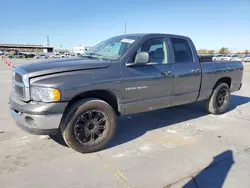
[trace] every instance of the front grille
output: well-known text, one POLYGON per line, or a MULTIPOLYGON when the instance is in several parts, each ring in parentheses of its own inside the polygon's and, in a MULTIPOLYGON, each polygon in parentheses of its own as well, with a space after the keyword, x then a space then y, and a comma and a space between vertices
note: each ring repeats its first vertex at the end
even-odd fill
POLYGON ((14 68, 16 69, 13 69, 13 89, 16 94, 19 98, 20 99, 24 101, 29 101, 30 99, 29 81, 29 79, 26 73, 23 69, 18 68, 14 68))

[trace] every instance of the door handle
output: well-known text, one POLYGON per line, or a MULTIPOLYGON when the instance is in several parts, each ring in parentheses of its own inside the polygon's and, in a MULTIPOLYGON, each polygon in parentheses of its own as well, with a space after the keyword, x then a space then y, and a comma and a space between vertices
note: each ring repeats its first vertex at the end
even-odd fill
POLYGON ((196 69, 196 72, 199 73, 200 71, 200 69, 196 69))
POLYGON ((172 73, 173 72, 169 71, 165 74, 168 75, 172 75, 172 73))
POLYGON ((199 73, 200 71, 200 69, 192 69, 191 72, 194 73, 199 73))
POLYGON ((169 76, 172 75, 172 72, 170 71, 166 72, 161 72, 161 75, 165 76, 169 76))

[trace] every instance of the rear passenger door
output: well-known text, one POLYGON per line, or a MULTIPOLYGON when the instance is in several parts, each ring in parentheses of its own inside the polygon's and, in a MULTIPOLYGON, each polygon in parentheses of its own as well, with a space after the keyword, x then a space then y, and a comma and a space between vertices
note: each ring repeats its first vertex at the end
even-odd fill
POLYGON ((170 37, 170 43, 172 46, 172 53, 173 66, 172 73, 174 77, 173 86, 173 100, 172 104, 173 106, 178 105, 189 103, 196 101, 199 95, 199 91, 201 82, 201 68, 199 62, 199 60, 194 58, 194 55, 190 44, 189 41, 183 38, 174 37, 170 37))

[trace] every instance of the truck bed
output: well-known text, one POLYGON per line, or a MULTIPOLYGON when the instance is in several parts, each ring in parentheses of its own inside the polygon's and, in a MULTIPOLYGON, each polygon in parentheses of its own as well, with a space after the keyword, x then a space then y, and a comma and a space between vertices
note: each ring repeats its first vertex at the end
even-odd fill
POLYGON ((241 62, 237 61, 212 61, 210 62, 201 62, 202 73, 201 90, 200 88, 201 93, 199 99, 200 100, 207 98, 211 93, 216 83, 221 78, 230 78, 231 82, 230 84, 231 86, 230 88, 231 92, 237 91, 241 86, 241 84, 243 73, 243 66, 241 62))

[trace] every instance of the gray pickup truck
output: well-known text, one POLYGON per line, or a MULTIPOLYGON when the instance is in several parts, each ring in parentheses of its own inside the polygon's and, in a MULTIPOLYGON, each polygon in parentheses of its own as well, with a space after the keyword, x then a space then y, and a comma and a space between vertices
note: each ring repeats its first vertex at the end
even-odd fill
POLYGON ((230 100, 230 93, 239 90, 242 84, 243 66, 241 62, 235 61, 212 62, 198 56, 194 44, 188 37, 166 34, 130 34, 113 37, 98 44, 89 50, 81 57, 69 59, 51 60, 22 65, 13 70, 13 91, 10 96, 10 111, 17 124, 24 130, 33 134, 43 134, 52 135, 60 131, 67 145, 79 152, 85 153, 101 150, 111 139, 115 131, 117 116, 148 111, 205 100, 205 108, 209 113, 218 114, 224 113, 228 108, 230 100))

